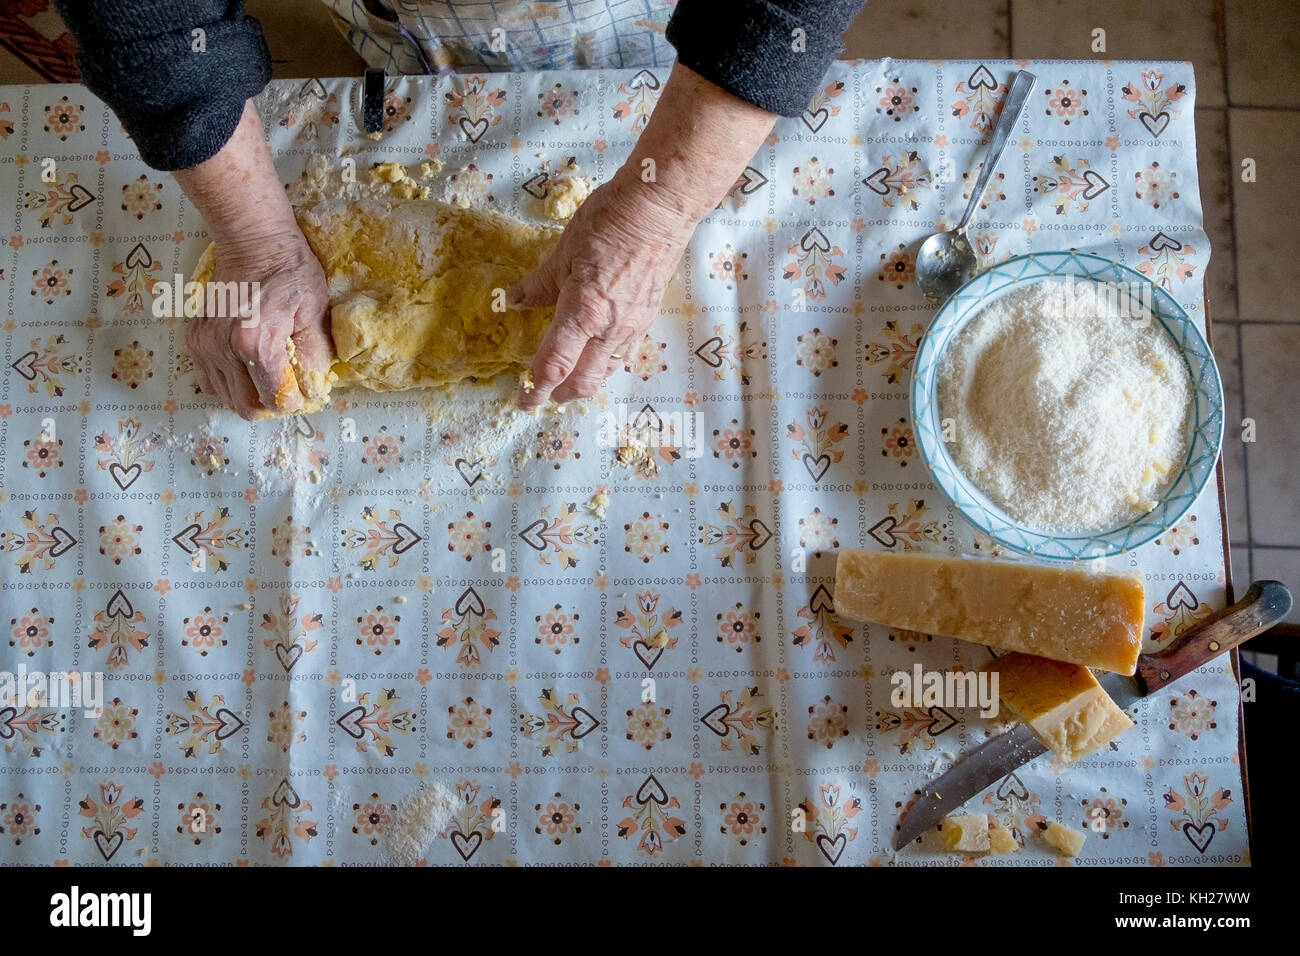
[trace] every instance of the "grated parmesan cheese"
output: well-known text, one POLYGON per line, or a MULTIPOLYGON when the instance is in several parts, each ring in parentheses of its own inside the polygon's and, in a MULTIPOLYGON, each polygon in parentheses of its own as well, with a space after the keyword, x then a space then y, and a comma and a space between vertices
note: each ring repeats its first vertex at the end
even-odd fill
POLYGON ((423 859, 430 844, 451 825, 457 809, 456 796, 439 782, 414 792, 398 805, 392 822, 385 836, 384 857, 387 864, 398 866, 413 866, 423 859))
POLYGON ((1187 415, 1192 393, 1189 373, 1172 339, 1136 299, 1107 284, 1069 279, 1036 282, 996 300, 975 316, 947 346, 939 367, 938 399, 941 417, 954 420, 950 450, 958 467, 990 500, 1023 525, 1048 533, 1106 531, 1128 523, 1154 508, 1166 483, 1178 472, 1187 447, 1187 415))

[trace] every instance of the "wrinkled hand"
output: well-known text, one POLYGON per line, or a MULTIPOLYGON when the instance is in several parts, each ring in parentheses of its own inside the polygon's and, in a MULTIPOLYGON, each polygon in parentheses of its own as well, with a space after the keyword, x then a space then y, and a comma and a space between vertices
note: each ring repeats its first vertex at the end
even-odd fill
POLYGON ((543 263, 508 292, 507 303, 516 309, 556 305, 556 315, 531 363, 534 389, 517 393, 518 405, 528 411, 553 398, 557 403, 594 395, 602 382, 634 352, 656 315, 669 281, 696 223, 673 209, 657 205, 650 193, 616 178, 594 190, 565 229, 555 250, 543 263))
POLYGON ((202 391, 219 398, 247 421, 295 411, 305 402, 289 357, 289 343, 292 338, 299 368, 328 371, 331 351, 325 319, 328 302, 325 274, 303 236, 296 229, 290 234, 260 237, 254 242, 219 248, 211 281, 260 283, 257 322, 237 317, 204 316, 191 319, 186 331, 186 342, 193 359, 196 376, 202 391))

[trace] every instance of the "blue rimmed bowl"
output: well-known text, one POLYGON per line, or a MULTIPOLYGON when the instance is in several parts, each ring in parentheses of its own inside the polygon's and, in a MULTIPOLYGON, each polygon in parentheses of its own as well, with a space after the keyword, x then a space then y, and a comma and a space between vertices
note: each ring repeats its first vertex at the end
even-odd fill
POLYGON ((911 409, 920 453, 934 481, 969 523, 1008 548, 1037 557, 1066 560, 1094 558, 1124 553, 1148 542, 1175 524, 1192 505, 1213 474, 1223 435, 1223 392, 1217 366, 1204 337, 1174 299, 1140 273, 1103 257, 1072 250, 1022 255, 999 263, 968 281, 943 304, 922 338, 913 367, 911 409), (1140 284, 1150 288, 1152 315, 1178 347, 1190 373, 1193 396, 1187 424, 1189 438, 1187 455, 1154 509, 1118 528, 1074 536, 1046 533, 1019 524, 985 496, 958 468, 942 439, 941 417, 937 399, 938 366, 946 346, 978 312, 1013 289, 1054 277, 1072 277, 1115 285, 1126 291, 1140 284))

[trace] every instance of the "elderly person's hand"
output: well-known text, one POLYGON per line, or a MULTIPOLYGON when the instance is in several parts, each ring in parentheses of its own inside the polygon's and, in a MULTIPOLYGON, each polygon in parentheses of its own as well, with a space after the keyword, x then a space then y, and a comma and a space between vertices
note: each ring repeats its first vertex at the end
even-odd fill
POLYGON ((737 98, 678 63, 635 150, 613 179, 593 192, 568 225, 555 251, 537 269, 509 291, 507 302, 514 307, 556 306, 556 315, 532 362, 533 390, 519 392, 517 400, 523 409, 535 408, 550 398, 561 401, 594 395, 600 384, 637 346, 656 315, 669 279, 698 222, 711 212, 731 188, 772 127, 777 117, 737 98))
POLYGON ((216 244, 217 256, 211 282, 246 283, 245 290, 258 289, 256 319, 237 315, 207 315, 191 319, 185 335, 200 387, 249 420, 295 411, 305 402, 290 355, 299 370, 328 371, 331 352, 325 321, 328 299, 325 275, 298 227, 277 175, 255 110, 250 101, 233 136, 212 159, 175 174, 182 188, 202 213, 216 244))

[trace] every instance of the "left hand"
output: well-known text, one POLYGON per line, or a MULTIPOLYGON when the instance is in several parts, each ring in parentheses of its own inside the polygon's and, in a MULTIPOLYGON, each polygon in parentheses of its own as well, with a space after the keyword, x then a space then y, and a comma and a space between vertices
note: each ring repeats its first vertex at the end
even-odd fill
POLYGON ((629 177, 617 176, 591 193, 566 228, 556 249, 534 271, 509 290, 507 301, 512 308, 557 307, 555 316, 532 362, 533 390, 518 392, 518 405, 526 411, 541 406, 549 398, 560 403, 596 394, 603 380, 629 358, 655 318, 670 279, 696 225, 694 219, 673 208, 656 203, 654 191, 641 188, 629 177))

